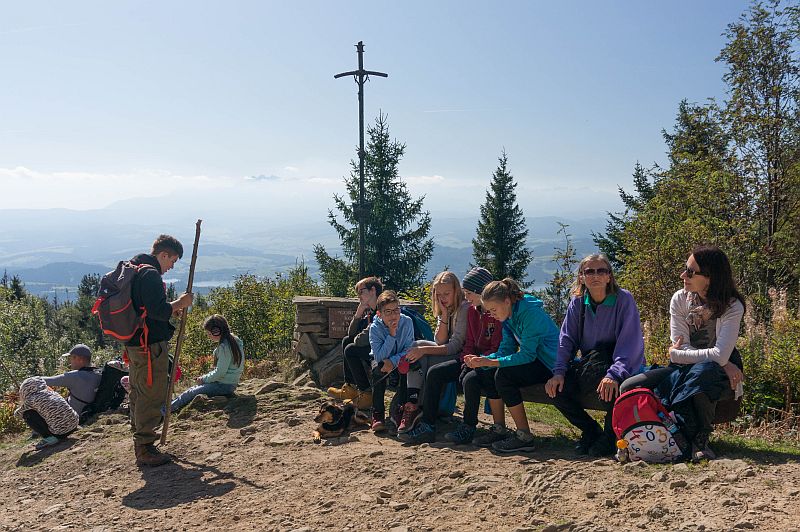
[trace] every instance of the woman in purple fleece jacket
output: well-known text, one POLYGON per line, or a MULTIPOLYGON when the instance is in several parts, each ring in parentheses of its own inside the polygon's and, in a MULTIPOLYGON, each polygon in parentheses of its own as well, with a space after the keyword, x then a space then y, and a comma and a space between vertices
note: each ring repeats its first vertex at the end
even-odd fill
POLYGON ((615 440, 611 423, 613 401, 619 394, 619 384, 632 375, 639 373, 644 363, 644 345, 638 308, 631 294, 617 285, 607 257, 602 254, 592 254, 581 260, 571 294, 572 298, 560 331, 558 352, 552 378, 546 383, 545 389, 557 408, 570 422, 581 430, 582 434, 575 448, 578 453, 602 456, 613 453, 615 440), (594 382, 582 382, 570 366, 578 350, 584 356, 593 350, 604 351, 610 355, 610 363, 604 375, 594 382), (589 390, 596 390, 600 400, 607 405, 604 429, 582 408, 580 398, 589 390))

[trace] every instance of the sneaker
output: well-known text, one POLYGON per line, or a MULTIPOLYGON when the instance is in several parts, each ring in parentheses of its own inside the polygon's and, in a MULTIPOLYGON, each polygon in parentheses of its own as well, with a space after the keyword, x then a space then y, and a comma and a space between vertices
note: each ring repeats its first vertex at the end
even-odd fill
POLYGON ((473 442, 476 446, 483 447, 491 447, 493 443, 509 438, 510 432, 504 425, 493 424, 489 430, 478 437, 474 438, 473 442))
POLYGON ((519 452, 530 452, 535 450, 533 436, 528 432, 518 430, 504 439, 496 442, 492 444, 492 449, 498 452, 504 453, 519 452))
POLYGON ((357 388, 346 382, 341 388, 337 388, 333 387, 328 388, 327 393, 332 397, 341 401, 348 400, 353 400, 358 396, 359 392, 357 388))
POLYGON ((444 435, 446 440, 456 444, 467 444, 471 443, 476 431, 476 427, 462 423, 453 431, 444 435))
POLYGON ((39 441, 35 446, 35 450, 41 450, 50 447, 59 443, 59 439, 54 436, 48 436, 39 441))
POLYGON ((368 410, 372 408, 373 400, 373 395, 371 391, 359 391, 356 397, 352 398, 353 402, 357 409, 362 410, 368 410))
POLYGON ((401 419, 398 428, 398 434, 410 431, 415 425, 418 419, 421 417, 422 413, 421 409, 416 404, 408 402, 404 405, 401 419))
POLYGON ((377 433, 386 431, 387 429, 384 415, 378 414, 373 413, 372 417, 371 430, 377 433))
POLYGON ((418 445, 422 443, 431 443, 435 442, 435 427, 424 421, 419 421, 414 428, 404 433, 398 433, 398 439, 408 444, 418 445))

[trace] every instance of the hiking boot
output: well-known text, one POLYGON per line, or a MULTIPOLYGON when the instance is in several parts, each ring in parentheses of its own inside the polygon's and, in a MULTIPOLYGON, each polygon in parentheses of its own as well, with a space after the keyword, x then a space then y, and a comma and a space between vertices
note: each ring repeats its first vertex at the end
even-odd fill
POLYGON ((372 417, 371 430, 377 433, 386 431, 387 429, 385 421, 385 418, 383 414, 379 414, 373 413, 372 417))
POLYGON ((328 388, 327 393, 332 397, 341 401, 348 400, 353 400, 358 396, 359 392, 357 388, 346 382, 341 388, 337 388, 333 387, 328 388))
POLYGON ((471 443, 476 431, 476 427, 462 422, 454 431, 445 434, 445 439, 455 444, 467 444, 471 443))
POLYGON ((135 446, 136 465, 145 465, 154 467, 165 464, 171 461, 171 458, 166 454, 162 453, 152 444, 136 445, 135 446))
POLYGON ((398 439, 408 444, 418 445, 422 443, 431 443, 435 442, 435 436, 436 434, 435 427, 424 421, 419 421, 414 428, 404 433, 398 433, 398 439))
POLYGON ((616 446, 614 442, 604 434, 592 443, 588 449, 589 456, 596 457, 604 457, 613 455, 616 451, 616 446))
POLYGON ((372 408, 373 400, 373 395, 371 391, 358 391, 356 397, 352 398, 353 402, 357 409, 362 410, 367 410, 372 408))
POLYGON ((398 428, 398 434, 404 433, 410 431, 415 425, 418 419, 421 417, 422 413, 421 409, 415 403, 407 402, 404 406, 402 416, 398 428))
POLYGON ((49 436, 40 440, 35 446, 35 450, 40 450, 56 445, 60 441, 57 437, 53 436, 49 436))
POLYGON ((691 459, 693 463, 697 463, 703 460, 712 460, 716 459, 716 455, 710 447, 708 443, 709 437, 709 433, 699 433, 694 439, 692 443, 692 454, 691 459))
POLYGON ((517 430, 516 432, 512 433, 506 438, 492 444, 492 449, 498 452, 504 453, 521 452, 531 452, 535 450, 533 435, 528 432, 517 430))
POLYGON ((497 424, 493 424, 488 431, 473 439, 473 444, 480 447, 491 447, 493 443, 504 440, 504 439, 508 438, 511 433, 505 426, 497 424))

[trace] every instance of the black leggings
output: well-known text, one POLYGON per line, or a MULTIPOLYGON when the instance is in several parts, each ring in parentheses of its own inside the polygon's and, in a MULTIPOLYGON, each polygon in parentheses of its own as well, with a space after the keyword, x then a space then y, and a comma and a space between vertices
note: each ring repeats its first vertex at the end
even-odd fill
POLYGON ((53 434, 50 430, 46 422, 38 412, 34 410, 25 410, 22 414, 24 420, 31 429, 37 433, 43 438, 54 436, 59 439, 63 440, 75 430, 73 430, 61 435, 53 434))
POLYGON ((498 368, 495 377, 495 382, 496 388, 500 396, 508 408, 515 407, 523 402, 520 388, 547 382, 552 376, 552 372, 538 358, 530 363, 519 365, 503 367, 498 368))
POLYGON ((423 420, 432 425, 434 424, 438 415, 439 404, 443 390, 448 383, 457 381, 461 371, 462 362, 459 360, 450 360, 431 366, 428 370, 424 385, 423 402, 423 420))
POLYGON ((485 395, 488 399, 500 399, 495 383, 495 375, 498 368, 477 368, 467 372, 463 378, 464 402, 463 420, 465 424, 472 426, 477 426, 481 395, 485 395))

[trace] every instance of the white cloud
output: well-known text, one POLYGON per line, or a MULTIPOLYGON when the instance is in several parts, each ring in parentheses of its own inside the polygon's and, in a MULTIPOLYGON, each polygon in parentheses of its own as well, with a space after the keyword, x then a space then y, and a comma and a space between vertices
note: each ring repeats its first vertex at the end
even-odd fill
POLYGON ((68 208, 82 210, 104 207, 119 200, 143 197, 154 197, 166 195, 180 190, 211 191, 234 187, 239 178, 217 177, 202 175, 187 176, 174 174, 164 170, 148 170, 123 173, 95 173, 74 171, 54 172, 41 172, 23 167, 0 168, 0 181, 3 185, 4 193, 0 198, 0 209, 17 208, 68 208))
POLYGON ((294 173, 299 172, 299 168, 298 168, 294 166, 285 166, 284 169, 286 171, 294 173))

